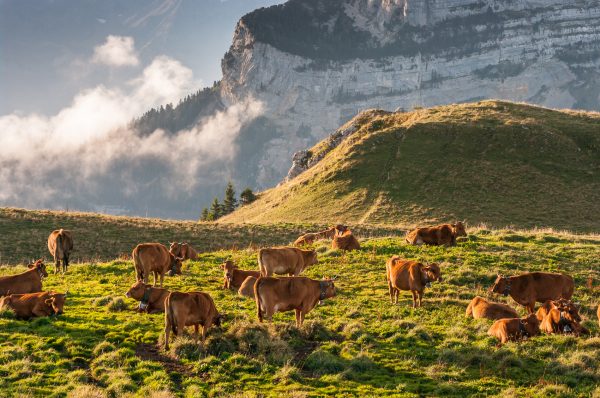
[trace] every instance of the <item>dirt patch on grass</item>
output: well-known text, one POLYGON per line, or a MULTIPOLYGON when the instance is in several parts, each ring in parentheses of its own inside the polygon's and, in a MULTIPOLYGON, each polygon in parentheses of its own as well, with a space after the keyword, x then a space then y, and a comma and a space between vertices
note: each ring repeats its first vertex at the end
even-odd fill
POLYGON ((162 354, 157 346, 153 344, 140 343, 136 346, 135 355, 141 359, 161 363, 172 378, 176 375, 179 380, 182 375, 192 375, 192 370, 187 366, 175 359, 167 355, 162 354))

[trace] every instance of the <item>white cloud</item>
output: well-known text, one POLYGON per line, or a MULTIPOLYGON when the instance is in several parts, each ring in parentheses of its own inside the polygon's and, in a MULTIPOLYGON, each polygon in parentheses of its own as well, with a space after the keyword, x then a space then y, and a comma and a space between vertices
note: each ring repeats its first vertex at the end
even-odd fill
POLYGON ((126 66, 135 66, 139 64, 139 61, 135 51, 134 39, 131 37, 109 35, 106 39, 106 42, 94 48, 93 62, 117 67, 126 66))
POLYGON ((157 130, 147 136, 127 127, 128 123, 150 108, 174 101, 200 88, 191 71, 174 59, 160 55, 123 89, 107 87, 103 85, 81 91, 68 106, 52 116, 11 114, 0 117, 0 205, 14 205, 28 207, 65 207, 65 202, 82 201, 96 201, 101 204, 114 199, 140 196, 139 200, 145 200, 144 194, 150 192, 160 197, 169 198, 193 195, 199 184, 210 179, 210 172, 223 173, 223 167, 214 166, 215 162, 226 162, 234 158, 237 149, 235 141, 242 127, 264 112, 261 102, 250 99, 218 112, 191 128, 173 133, 157 130))

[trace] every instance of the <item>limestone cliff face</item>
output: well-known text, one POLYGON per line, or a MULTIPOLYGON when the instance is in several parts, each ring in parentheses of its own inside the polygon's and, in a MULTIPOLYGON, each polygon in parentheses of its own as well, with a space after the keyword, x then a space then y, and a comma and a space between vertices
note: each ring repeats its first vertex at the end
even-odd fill
POLYGON ((250 96, 265 102, 266 116, 275 132, 264 143, 258 163, 257 186, 264 187, 275 185, 288 171, 293 153, 309 146, 330 134, 360 111, 367 108, 391 110, 494 98, 522 101, 559 108, 600 109, 600 1, 586 0, 291 0, 283 5, 257 10, 243 17, 237 25, 232 45, 222 62, 221 97, 225 103, 234 103, 250 96))

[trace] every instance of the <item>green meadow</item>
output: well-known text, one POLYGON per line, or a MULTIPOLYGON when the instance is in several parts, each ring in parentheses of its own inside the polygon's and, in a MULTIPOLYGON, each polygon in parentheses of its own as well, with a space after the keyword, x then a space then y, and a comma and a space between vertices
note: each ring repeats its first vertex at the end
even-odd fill
MULTIPOLYGON (((273 323, 257 324, 255 302, 222 289, 222 273, 218 264, 231 258, 242 268, 257 268, 256 249, 247 247, 229 249, 203 252, 198 260, 185 262, 183 276, 167 277, 164 286, 172 290, 209 292, 226 318, 222 328, 212 328, 204 346, 195 344, 189 336, 177 337, 169 352, 162 350, 164 320, 162 314, 151 315, 135 313, 136 302, 123 296, 134 280, 133 264, 129 259, 74 263, 65 276, 51 273, 44 283, 45 290, 70 291, 63 316, 26 321, 16 320, 8 310, 0 313, 0 397, 214 397, 409 396, 503 396, 577 397, 600 396, 600 330, 595 312, 600 300, 598 265, 600 257, 600 237, 543 231, 517 231, 476 228, 455 247, 409 247, 400 236, 361 238, 362 250, 348 253, 330 250, 328 240, 316 243, 320 262, 306 271, 307 277, 337 276, 338 295, 308 313, 303 328, 296 329, 293 312, 276 314, 273 323), (574 300, 580 303, 583 323, 592 332, 590 337, 546 335, 496 348, 496 341, 486 335, 491 321, 465 318, 465 308, 474 295, 488 296, 487 290, 498 272, 512 275, 528 271, 564 272, 573 276, 577 285, 574 300), (426 290, 423 307, 413 310, 410 292, 403 293, 399 305, 390 304, 385 277, 385 262, 392 254, 441 264, 444 281, 426 290)), ((21 264, 0 266, 1 276, 25 271, 21 264)), ((265 246, 275 243, 266 239, 255 244, 265 246)), ((517 306, 511 299, 493 298, 517 306)))

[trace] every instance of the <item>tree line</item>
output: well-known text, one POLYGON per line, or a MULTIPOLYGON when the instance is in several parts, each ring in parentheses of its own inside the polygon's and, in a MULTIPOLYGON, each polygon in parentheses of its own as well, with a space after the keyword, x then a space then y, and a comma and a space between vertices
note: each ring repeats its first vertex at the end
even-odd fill
POLYGON ((226 215, 231 213, 239 206, 246 205, 253 202, 256 198, 256 196, 250 188, 246 188, 240 193, 239 200, 236 197, 236 193, 233 185, 230 181, 226 187, 224 194, 224 198, 222 202, 220 202, 218 197, 215 197, 209 208, 203 208, 200 219, 200 221, 214 221, 226 215))

